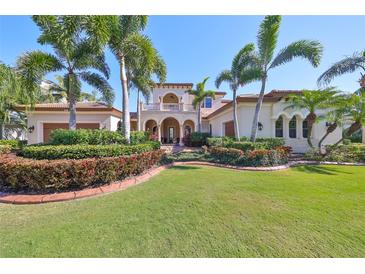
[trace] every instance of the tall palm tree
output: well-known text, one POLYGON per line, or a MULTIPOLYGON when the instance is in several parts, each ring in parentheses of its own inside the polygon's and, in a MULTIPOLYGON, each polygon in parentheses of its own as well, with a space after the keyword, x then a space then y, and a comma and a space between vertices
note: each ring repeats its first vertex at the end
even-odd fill
POLYGON ((346 57, 334 64, 328 69, 319 77, 317 81, 318 85, 326 85, 330 83, 333 79, 344 74, 351 73, 356 71, 360 71, 360 80, 359 78, 360 90, 365 91, 365 50, 360 53, 358 52, 354 53, 353 56, 346 57))
POLYGON ((130 121, 129 102, 128 81, 127 77, 128 71, 138 66, 137 64, 139 63, 144 65, 146 70, 151 70, 154 65, 156 51, 155 51, 151 41, 148 37, 139 33, 146 27, 148 17, 136 15, 130 16, 125 15, 117 17, 116 23, 112 25, 110 36, 109 46, 119 63, 120 71, 120 78, 122 89, 123 100, 122 104, 123 120, 123 127, 122 127, 124 135, 129 142, 130 138, 130 121))
POLYGON ((150 97, 152 90, 156 83, 153 79, 153 76, 157 77, 160 84, 166 81, 167 74, 167 70, 166 65, 162 57, 161 57, 156 50, 154 65, 149 70, 145 68, 144 64, 138 63, 136 68, 132 68, 129 72, 129 77, 130 87, 137 90, 137 130, 140 131, 141 129, 140 119, 141 113, 140 104, 141 103, 140 96, 141 93, 148 101, 150 97))
POLYGON ((32 88, 35 84, 39 85, 42 78, 49 72, 63 72, 63 84, 66 88, 70 114, 69 119, 69 128, 73 130, 76 129, 76 103, 80 95, 81 87, 81 81, 84 81, 99 91, 107 100, 110 106, 114 99, 114 93, 111 87, 108 83, 105 78, 109 78, 110 71, 108 66, 105 61, 105 57, 100 43, 103 39, 107 41, 103 34, 108 30, 101 31, 100 16, 33 16, 33 19, 40 29, 41 34, 37 41, 43 45, 50 45, 54 50, 54 54, 43 52, 39 50, 25 53, 24 55, 20 56, 17 62, 17 67, 28 86, 32 88), (90 69, 100 72, 102 75, 92 71, 90 69))
POLYGON ((223 70, 217 77, 215 81, 216 88, 219 88, 222 82, 227 82, 229 85, 233 93, 233 117, 235 133, 235 138, 239 139, 240 135, 239 130, 237 114, 237 103, 236 99, 237 95, 237 91, 239 87, 249 83, 260 78, 261 72, 259 68, 255 66, 257 59, 254 52, 255 48, 254 44, 247 44, 240 50, 234 58, 230 70, 223 70))
POLYGON ((202 103, 206 97, 211 97, 215 100, 215 92, 211 90, 205 90, 205 85, 209 78, 210 77, 206 77, 202 82, 196 84, 196 90, 192 89, 185 91, 191 95, 195 95, 192 103, 195 109, 197 109, 198 121, 198 132, 201 132, 201 107, 202 103))
POLYGON ((308 145, 312 148, 314 148, 312 141, 312 131, 314 123, 320 118, 316 113, 319 109, 327 108, 332 105, 336 94, 339 92, 332 88, 328 88, 323 90, 305 90, 300 94, 293 94, 289 96, 288 104, 290 105, 286 107, 286 109, 290 108, 295 109, 304 109, 310 111, 306 118, 308 125, 308 134, 307 139, 308 145))
POLYGON ((255 111, 251 133, 251 141, 255 141, 257 136, 257 132, 259 116, 265 92, 265 89, 268 78, 269 71, 292 60, 297 57, 301 57, 309 61, 312 66, 316 68, 319 64, 323 53, 323 48, 320 42, 312 40, 300 40, 290 44, 284 48, 274 57, 274 53, 276 48, 281 20, 281 16, 266 16, 260 25, 257 37, 258 55, 258 65, 261 70, 261 89, 255 111))

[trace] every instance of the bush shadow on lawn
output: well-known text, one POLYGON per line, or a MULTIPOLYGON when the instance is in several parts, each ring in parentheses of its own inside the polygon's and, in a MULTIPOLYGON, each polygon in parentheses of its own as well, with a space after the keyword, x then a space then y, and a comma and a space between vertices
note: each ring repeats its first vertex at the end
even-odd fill
POLYGON ((302 165, 304 166, 299 166, 295 168, 296 170, 307 173, 313 173, 325 175, 334 175, 342 173, 343 174, 353 174, 352 172, 348 172, 340 170, 336 168, 328 166, 310 165, 302 165))
POLYGON ((173 166, 169 169, 182 170, 192 170, 201 169, 201 167, 188 165, 183 165, 185 166, 173 166))

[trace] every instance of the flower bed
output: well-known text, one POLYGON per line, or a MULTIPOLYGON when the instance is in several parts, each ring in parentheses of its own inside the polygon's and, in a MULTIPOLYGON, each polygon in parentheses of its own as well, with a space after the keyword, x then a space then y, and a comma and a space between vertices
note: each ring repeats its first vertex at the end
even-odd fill
POLYGON ((51 145, 29 146, 23 148, 19 155, 20 155, 26 158, 39 159, 37 160, 44 159, 52 160, 55 159, 77 159, 97 157, 115 157, 119 156, 128 155, 150 151, 155 149, 159 149, 160 145, 158 142, 149 142, 145 144, 131 145, 51 145))
POLYGON ((252 142, 248 141, 247 137, 241 137, 239 141, 231 137, 210 137, 212 138, 207 138, 207 142, 210 147, 219 147, 232 148, 239 149, 243 151, 258 150, 266 149, 269 150, 284 146, 285 142, 283 138, 257 138, 256 142, 252 142))
POLYGON ((0 156, 0 185, 4 187, 9 187, 15 190, 31 190, 42 191, 78 189, 98 184, 102 184, 139 174, 155 165, 159 163, 163 154, 163 150, 154 150, 128 156, 96 158, 90 158, 78 160, 34 160, 17 157, 13 158, 4 156, 0 156))
POLYGON ((11 152, 11 146, 9 145, 0 145, 0 155, 2 154, 6 154, 11 152))
POLYGON ((9 146, 11 150, 20 149, 22 147, 23 143, 22 141, 16 140, 0 140, 0 146, 9 146))

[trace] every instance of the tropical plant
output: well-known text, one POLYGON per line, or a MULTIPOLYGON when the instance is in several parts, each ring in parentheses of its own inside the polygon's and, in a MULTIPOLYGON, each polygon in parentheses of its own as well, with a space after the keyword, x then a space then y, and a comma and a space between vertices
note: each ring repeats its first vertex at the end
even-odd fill
POLYGON ((106 20, 99 16, 33 16, 33 20, 37 24, 41 31, 38 41, 41 45, 50 45, 54 50, 54 54, 43 52, 39 50, 25 53, 17 60, 17 67, 25 82, 27 88, 33 89, 35 85, 39 85, 43 77, 50 72, 64 72, 63 79, 63 84, 66 88, 70 114, 69 119, 69 128, 73 130, 76 129, 76 103, 79 99, 81 88, 81 81, 84 81, 98 90, 106 98, 107 102, 111 105, 114 99, 114 92, 104 77, 109 78, 110 71, 108 66, 105 61, 105 57, 103 51, 103 46, 109 37, 104 34, 109 32, 104 26, 107 26, 106 20), (102 75, 92 71, 90 69, 99 71, 102 75))
POLYGON ((348 56, 334 64, 328 69, 318 78, 317 83, 320 85, 326 85, 330 83, 333 79, 344 74, 351 73, 360 70, 360 80, 359 78, 360 90, 357 91, 365 92, 365 50, 362 52, 357 52, 352 55, 354 56, 348 56))
POLYGON ((156 51, 155 55, 154 64, 149 71, 142 63, 136 64, 138 66, 130 69, 129 72, 128 79, 130 83, 130 89, 137 89, 137 131, 141 131, 141 125, 140 121, 141 111, 140 107, 141 103, 140 94, 148 101, 150 97, 152 90, 156 83, 153 79, 153 76, 156 76, 159 82, 162 83, 166 81, 167 70, 166 65, 164 61, 157 51, 156 51))
POLYGON ((345 120, 351 122, 351 124, 349 128, 347 128, 344 135, 335 145, 337 145, 343 141, 344 139, 349 137, 353 134, 361 129, 361 127, 365 125, 365 92, 355 92, 355 93, 348 96, 344 102, 346 103, 345 108, 344 106, 345 116, 345 120))
POLYGON ((237 91, 239 87, 249 83, 260 78, 261 74, 260 69, 256 65, 257 58, 254 52, 255 48, 254 44, 247 44, 240 50, 234 58, 230 70, 224 70, 217 76, 215 84, 218 89, 222 82, 227 82, 229 85, 233 93, 233 117, 235 134, 235 138, 239 139, 240 135, 239 130, 237 114, 237 91))
POLYGON ((155 63, 157 51, 154 48, 150 39, 146 36, 139 33, 146 27, 148 17, 136 15, 130 16, 125 15, 123 16, 118 16, 116 22, 112 26, 110 34, 109 46, 119 63, 120 71, 120 79, 122 87, 123 99, 122 105, 123 119, 123 124, 122 128, 128 141, 130 138, 130 117, 129 106, 128 77, 129 71, 139 66, 137 65, 142 63, 147 71, 153 71, 155 63))
POLYGON ((276 48, 281 20, 281 16, 266 16, 260 25, 257 38, 258 54, 258 65, 261 70, 261 89, 255 110, 251 134, 251 141, 255 141, 257 136, 257 132, 259 116, 264 96, 269 71, 292 60, 297 57, 301 57, 309 61, 312 66, 316 67, 319 65, 323 52, 323 48, 320 42, 312 40, 300 40, 290 44, 284 48, 274 57, 274 53, 276 48))
POLYGON ((334 101, 335 96, 338 92, 333 87, 321 90, 303 90, 301 94, 293 94, 289 95, 288 102, 289 105, 285 109, 291 108, 294 109, 304 109, 310 112, 309 113, 306 118, 308 125, 308 132, 307 141, 310 147, 314 148, 312 141, 312 131, 314 123, 320 118, 316 113, 317 110, 325 108, 330 107, 334 101))
POLYGON ((201 107, 202 103, 206 97, 211 97, 215 100, 215 92, 211 90, 205 90, 205 85, 209 78, 210 77, 206 77, 202 82, 196 84, 196 88, 195 90, 191 89, 187 90, 186 92, 194 96, 193 103, 192 101, 193 107, 197 109, 198 121, 198 132, 201 132, 201 107))
POLYGON ((326 120, 328 124, 326 131, 326 132, 321 138, 318 144, 318 147, 320 154, 322 149, 322 144, 326 138, 338 128, 338 127, 343 125, 344 118, 345 112, 343 107, 339 107, 327 113, 326 118, 326 120))
POLYGON ((15 69, 8 66, 0 62, 0 139, 4 139, 5 129, 5 123, 17 124, 20 128, 24 128, 25 122, 24 116, 22 113, 18 113, 15 107, 18 104, 27 104, 34 105, 37 95, 39 91, 39 86, 34 89, 29 89, 24 88, 24 84, 20 76, 15 69))

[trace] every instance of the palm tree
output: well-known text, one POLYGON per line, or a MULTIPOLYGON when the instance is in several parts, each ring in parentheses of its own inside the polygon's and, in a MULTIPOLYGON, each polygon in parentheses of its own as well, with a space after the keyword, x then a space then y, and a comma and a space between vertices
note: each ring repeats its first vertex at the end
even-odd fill
POLYGON ((8 66, 0 62, 0 139, 4 139, 4 133, 5 123, 14 122, 18 120, 14 118, 20 117, 21 114, 16 112, 15 106, 18 104, 29 104, 33 106, 36 100, 38 94, 40 90, 39 86, 35 86, 34 89, 26 89, 22 80, 20 76, 15 69, 8 66))
POLYGON ((313 67, 317 67, 319 65, 323 52, 323 48, 320 42, 311 40, 300 40, 292 43, 282 49, 274 58, 274 53, 276 48, 281 20, 281 16, 266 16, 260 25, 257 38, 258 54, 258 65, 261 69, 261 89, 256 107, 252 125, 251 138, 251 142, 256 140, 259 116, 264 96, 269 71, 292 60, 297 57, 301 57, 309 61, 313 67))
POLYGON ((258 79, 260 76, 261 72, 258 67, 255 66, 257 60, 254 51, 255 49, 254 44, 248 44, 242 48, 234 58, 230 70, 224 70, 217 76, 215 84, 218 89, 222 82, 227 82, 229 85, 233 93, 233 117, 235 133, 235 138, 239 139, 240 135, 239 130, 237 115, 237 103, 236 99, 237 95, 237 91, 239 87, 258 79))
POLYGON ((334 64, 328 69, 319 77, 317 81, 318 85, 326 85, 330 83, 333 79, 344 74, 351 73, 360 70, 360 78, 359 82, 360 86, 360 90, 365 91, 365 50, 361 53, 356 52, 352 56, 346 57, 334 64))
POLYGON ((148 71, 142 63, 137 64, 138 66, 130 70, 129 77, 130 87, 137 90, 137 130, 139 131, 141 130, 140 117, 141 113, 140 104, 141 103, 140 96, 141 93, 148 100, 150 97, 152 90, 156 83, 152 78, 156 76, 159 82, 162 83, 166 81, 167 71, 166 65, 164 61, 160 55, 156 51, 154 63, 153 67, 148 71))
POLYGON ((343 141, 344 137, 349 137, 356 132, 361 129, 361 127, 365 125, 365 92, 356 92, 354 93, 349 96, 345 99, 346 104, 344 108, 345 112, 345 120, 351 121, 352 122, 350 126, 346 131, 345 136, 338 141, 335 145, 337 145, 343 141))
POLYGON ((34 21, 42 31, 38 41, 41 45, 50 45, 54 50, 54 54, 43 52, 38 50, 26 53, 20 57, 17 62, 17 67, 23 78, 29 87, 40 84, 41 79, 49 72, 63 72, 63 84, 66 88, 70 114, 69 119, 69 129, 76 130, 76 103, 79 99, 81 88, 81 81, 84 81, 99 91, 107 100, 110 106, 114 99, 114 92, 104 77, 109 78, 110 71, 105 61, 105 57, 100 44, 107 30, 101 31, 100 16, 33 16, 34 21), (102 75, 89 70, 91 69, 99 71, 102 75))
POLYGON ((308 145, 312 148, 314 148, 311 138, 312 138, 312 131, 314 123, 320 118, 315 112, 320 109, 328 107, 332 105, 335 96, 338 92, 332 88, 328 88, 323 90, 305 90, 300 94, 293 94, 289 96, 288 102, 290 105, 286 107, 286 109, 290 108, 295 109, 305 109, 309 111, 309 113, 306 118, 308 125, 308 134, 307 139, 308 145))
POLYGON ((211 97, 215 100, 215 92, 211 90, 206 91, 205 89, 205 85, 209 77, 206 77, 203 81, 197 84, 196 85, 196 90, 192 89, 185 91, 191 95, 195 95, 192 103, 195 109, 197 109, 198 117, 198 132, 201 132, 201 107, 202 103, 206 97, 211 97))
POLYGON ((343 125, 344 118, 345 112, 343 107, 338 107, 338 108, 332 111, 328 112, 326 116, 326 120, 329 124, 326 130, 326 132, 322 137, 319 142, 318 145, 319 152, 321 152, 322 146, 322 144, 326 138, 338 128, 338 127, 343 125))
POLYGON ((128 71, 139 66, 136 64, 143 64, 146 70, 150 71, 153 70, 154 64, 156 57, 156 53, 150 39, 144 35, 139 33, 146 27, 148 16, 129 16, 125 15, 123 16, 118 16, 115 24, 112 24, 112 27, 110 35, 109 47, 114 54, 119 63, 120 71, 120 79, 122 87, 123 100, 122 104, 123 120, 123 127, 122 127, 124 135, 129 142, 130 138, 130 121, 129 102, 128 81, 127 76, 129 73, 128 71))

